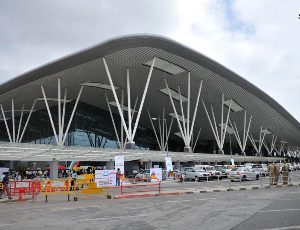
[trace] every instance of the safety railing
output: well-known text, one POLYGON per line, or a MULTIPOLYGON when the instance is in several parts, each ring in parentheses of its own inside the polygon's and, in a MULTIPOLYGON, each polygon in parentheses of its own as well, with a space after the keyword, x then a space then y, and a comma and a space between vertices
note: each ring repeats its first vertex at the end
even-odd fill
POLYGON ((41 191, 45 196, 45 202, 48 202, 48 196, 51 195, 59 195, 63 194, 67 195, 67 200, 70 201, 70 195, 73 194, 74 196, 74 201, 77 201, 78 199, 77 195, 78 197, 79 190, 78 183, 74 180, 66 179, 68 180, 48 180, 44 181, 41 185, 41 191))
POLYGON ((18 197, 18 200, 16 201, 24 201, 24 196, 29 196, 29 198, 27 197, 26 199, 32 199, 33 202, 39 194, 40 192, 40 181, 36 180, 27 180, 19 181, 15 180, 17 181, 9 181, 7 185, 3 185, 5 184, 1 183, 1 188, 4 192, 4 195, 6 195, 9 197, 18 197))

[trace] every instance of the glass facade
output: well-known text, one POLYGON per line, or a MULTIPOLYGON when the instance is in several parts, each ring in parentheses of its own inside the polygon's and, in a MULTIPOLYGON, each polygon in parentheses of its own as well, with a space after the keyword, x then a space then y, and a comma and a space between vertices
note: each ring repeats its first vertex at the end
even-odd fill
MULTIPOLYGON (((105 110, 80 102, 79 102, 66 139, 65 145, 72 146, 84 146, 105 148, 107 147, 114 148, 118 148, 118 144, 117 140, 109 112, 105 110)), ((47 110, 43 109, 38 111, 33 112, 24 135, 22 142, 25 143, 48 144, 56 144, 47 110)), ((156 150, 158 147, 153 130, 139 125, 138 126, 135 139, 136 148, 156 150)), ((74 106, 74 102, 69 102, 66 107, 66 114, 64 126, 64 131, 66 128, 74 106)), ((0 124, 0 141, 9 141, 3 120, 0 124)), ((50 108, 55 127, 58 127, 58 116, 57 105, 50 108)), ((118 115, 114 114, 114 118, 120 138, 121 128, 121 120, 118 115)), ((169 142, 169 150, 175 150, 175 146, 181 145, 177 143, 169 142)), ((23 128, 28 115, 23 117, 22 128, 23 128)), ((15 121, 16 123, 16 127, 18 127, 19 117, 16 117, 15 121)), ((12 125, 10 120, 8 120, 9 129, 12 130, 12 125)), ((124 138, 127 136, 124 130, 124 138)))

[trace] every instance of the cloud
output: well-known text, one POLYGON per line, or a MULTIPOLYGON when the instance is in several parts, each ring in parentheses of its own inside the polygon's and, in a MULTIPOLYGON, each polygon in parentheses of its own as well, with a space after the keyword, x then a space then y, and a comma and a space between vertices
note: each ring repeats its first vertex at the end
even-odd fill
POLYGON ((300 97, 299 89, 300 83, 298 62, 300 53, 299 47, 300 35, 298 15, 300 11, 300 1, 264 0, 235 0, 226 1, 216 0, 191 0, 187 1, 179 0, 159 1, 136 0, 126 1, 118 0, 114 1, 108 0, 99 1, 93 0, 87 2, 78 0, 66 1, 42 1, 37 0, 25 1, 10 0, 2 2, 0 6, 0 43, 0 84, 24 72, 58 58, 116 36, 137 33, 152 33, 169 37, 195 49, 227 67, 262 89, 288 110, 296 119, 300 120, 300 109, 299 105, 300 97))

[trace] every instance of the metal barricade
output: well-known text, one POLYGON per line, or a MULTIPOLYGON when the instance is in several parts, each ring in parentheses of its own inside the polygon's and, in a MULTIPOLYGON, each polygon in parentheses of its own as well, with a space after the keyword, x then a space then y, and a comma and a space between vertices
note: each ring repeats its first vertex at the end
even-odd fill
MULTIPOLYGON (((30 180, 26 181, 25 180, 21 181, 9 181, 8 186, 8 188, 9 194, 5 194, 7 195, 11 196, 9 197, 16 196, 18 197, 18 201, 23 201, 23 197, 24 195, 31 196, 32 201, 37 197, 41 190, 41 186, 40 181, 36 180, 30 180)), ((5 188, 3 187, 5 193, 7 192, 5 188)))
POLYGON ((71 179, 66 179, 68 180, 46 180, 41 186, 41 191, 45 196, 45 202, 48 202, 48 196, 51 195, 57 195, 66 194, 67 196, 67 200, 70 201, 70 195, 73 194, 74 196, 74 201, 77 201, 78 199, 77 194, 78 196, 79 189, 78 185, 75 180, 73 184, 71 184, 71 179))

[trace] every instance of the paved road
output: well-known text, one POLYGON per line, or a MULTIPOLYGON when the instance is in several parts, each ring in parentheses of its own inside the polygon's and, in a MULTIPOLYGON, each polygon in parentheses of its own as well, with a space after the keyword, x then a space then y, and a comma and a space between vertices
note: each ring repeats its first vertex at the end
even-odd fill
POLYGON ((248 219, 239 225, 234 228, 234 230, 271 229, 300 229, 300 192, 298 188, 297 191, 287 192, 282 196, 278 199, 275 200, 270 204, 261 210, 256 213, 248 219))
POLYGON ((0 230, 25 229, 56 229, 78 229, 82 230, 101 229, 201 229, 209 230, 214 229, 263 229, 293 226, 300 226, 300 193, 298 185, 297 187, 290 187, 255 190, 240 191, 199 194, 201 193, 178 196, 167 196, 132 199, 108 200, 103 197, 99 197, 92 199, 88 197, 82 197, 76 202, 72 201, 68 202, 58 199, 50 198, 48 203, 41 201, 35 203, 27 202, 22 203, 0 204, 0 230))

